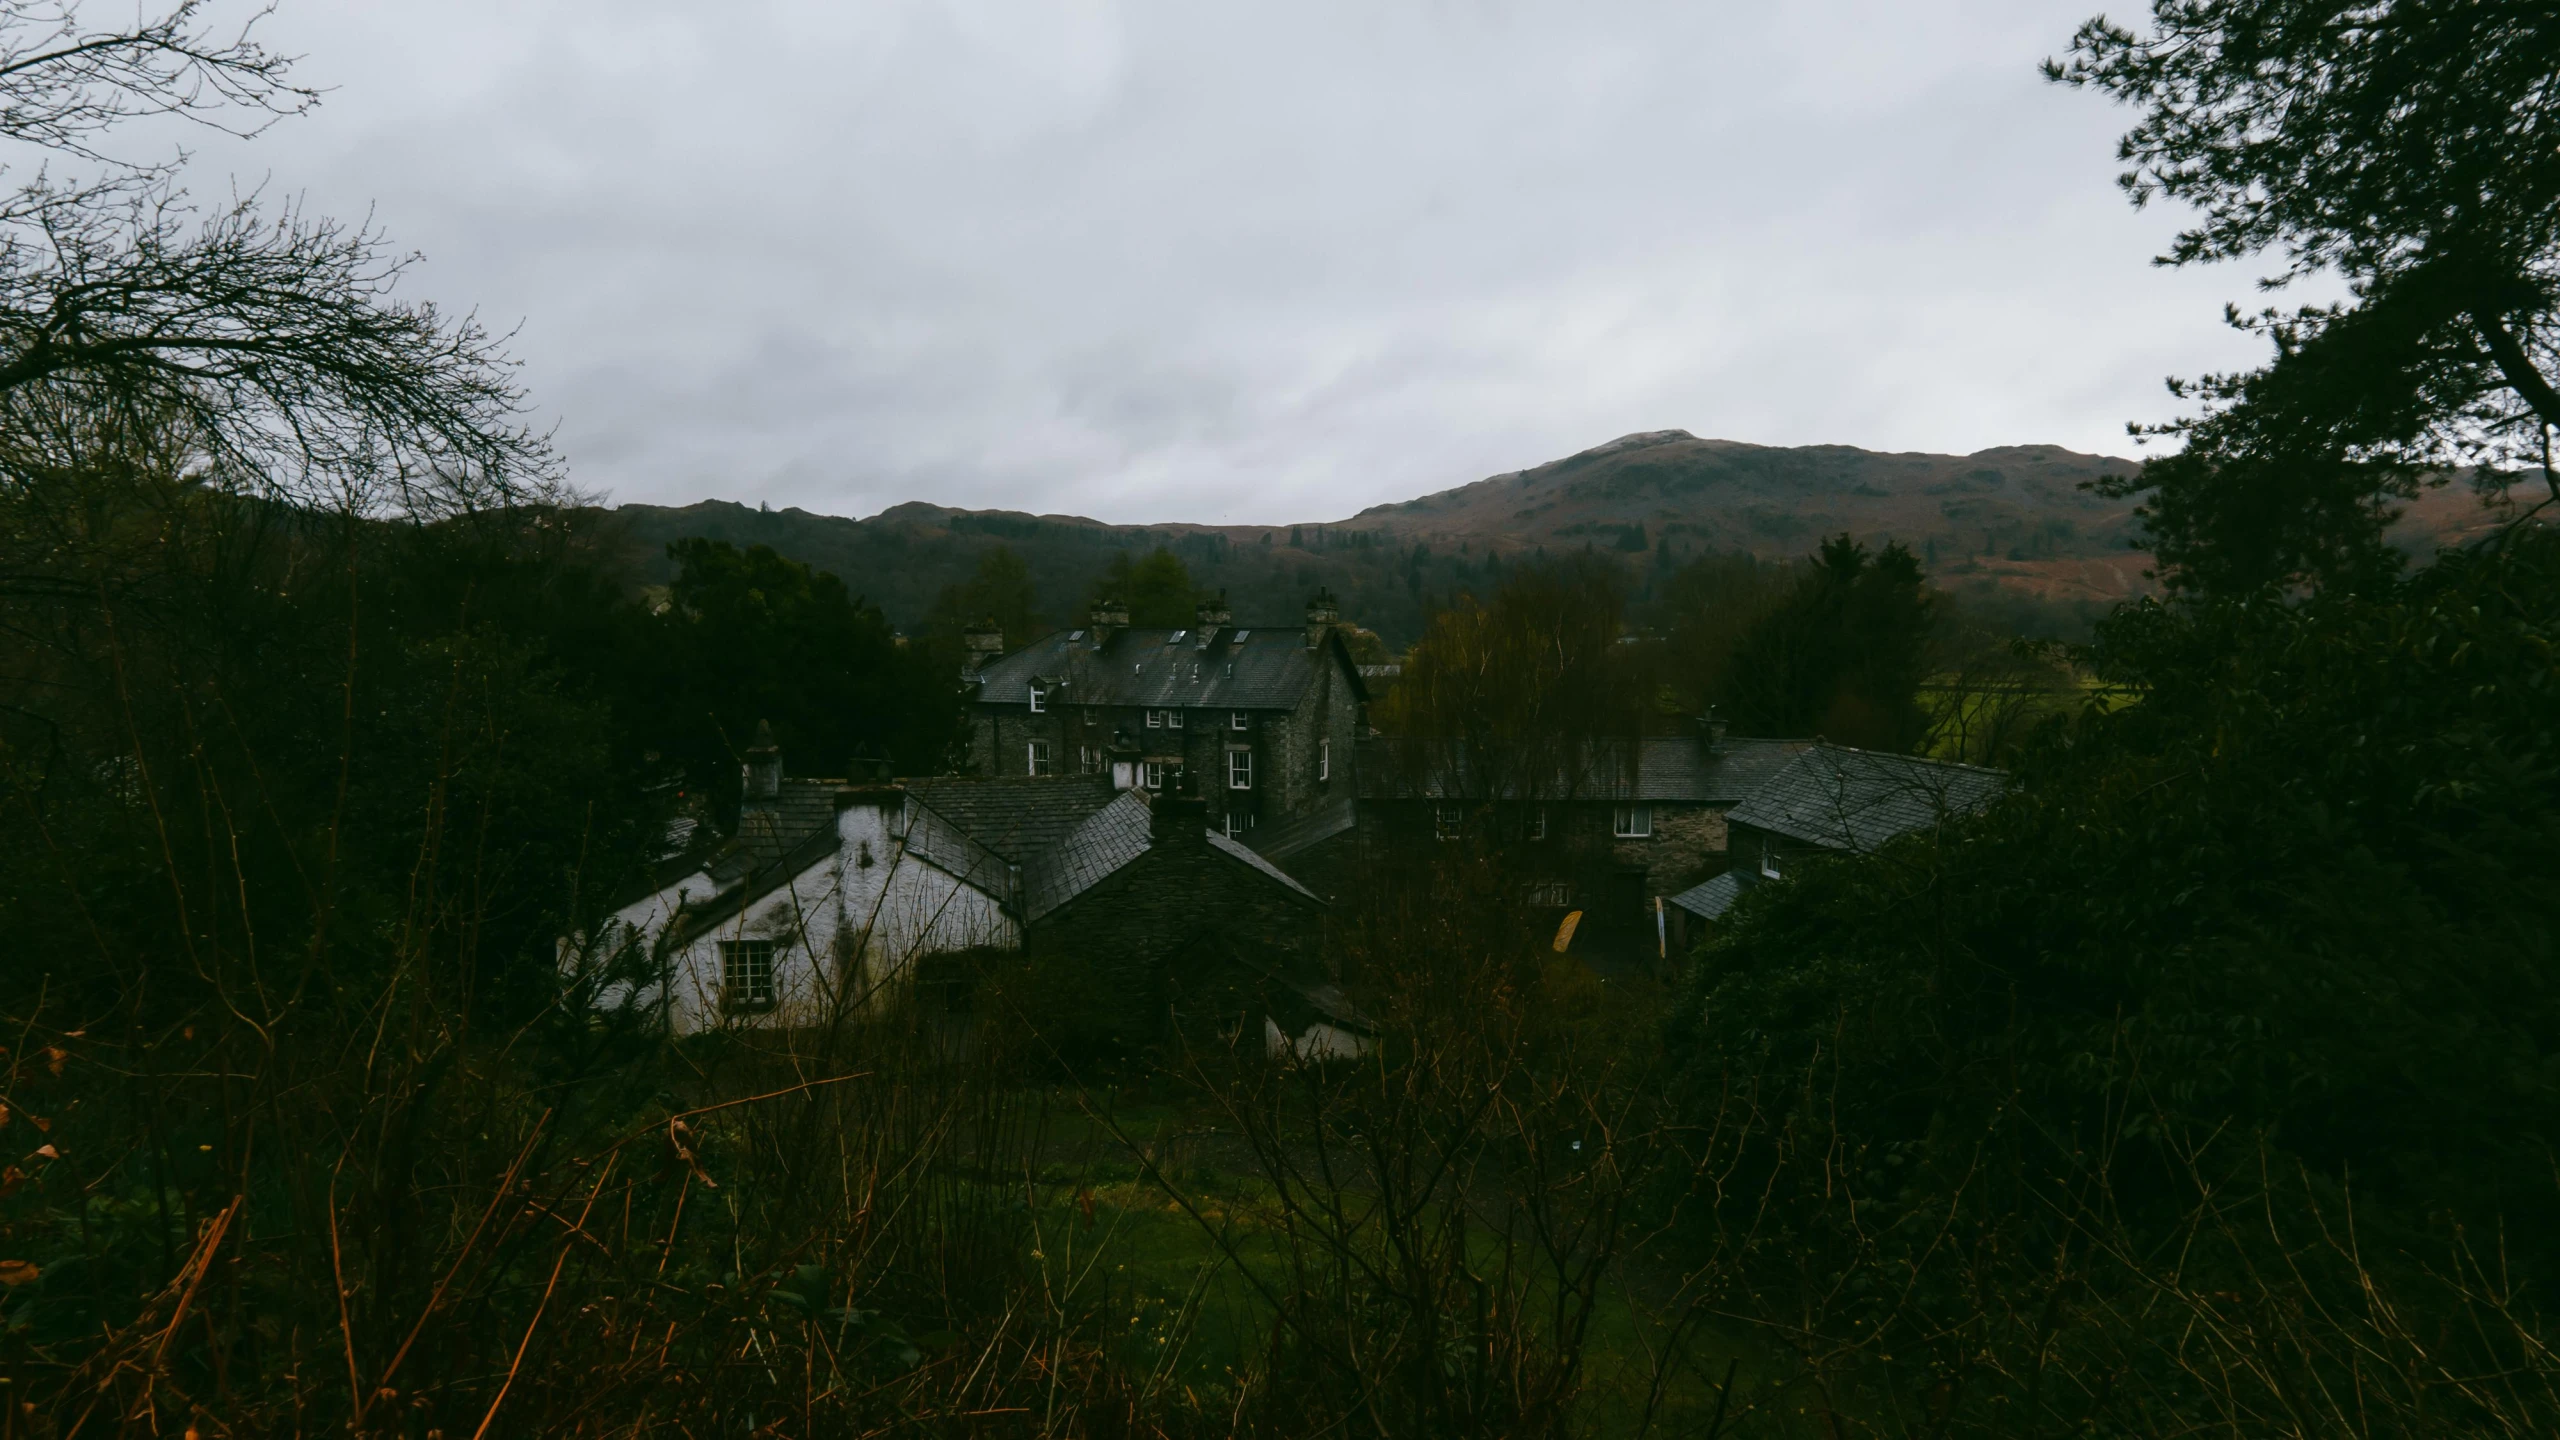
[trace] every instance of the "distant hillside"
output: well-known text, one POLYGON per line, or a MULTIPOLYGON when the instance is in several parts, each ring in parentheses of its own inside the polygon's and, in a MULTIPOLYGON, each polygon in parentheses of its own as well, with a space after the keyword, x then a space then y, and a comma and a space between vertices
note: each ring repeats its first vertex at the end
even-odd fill
MULTIPOLYGON (((1268 527, 1188 525, 1113 526, 1080 517, 963 510, 910 501, 864 521, 711 501, 685 507, 620 506, 635 574, 646 584, 668 579, 665 542, 690 535, 761 544, 843 577, 904 627, 920 626, 943 588, 967 577, 985 550, 1006 543, 1025 559, 1052 619, 1061 622, 1115 551, 1165 544, 1183 556, 1203 584, 1226 590, 1239 620, 1289 620, 1317 585, 1335 590, 1346 613, 1400 647, 1416 635, 1428 610, 1522 555, 1592 549, 1626 556, 1641 598, 1661 565, 1702 552, 1746 552, 1773 559, 1801 556, 1832 533, 1910 545, 1942 587, 2082 613, 2142 592, 2148 556, 2133 549, 2131 506, 2081 488, 2090 479, 2133 471, 2134 462, 2044 446, 2001 447, 1963 456, 1873 452, 1842 446, 1770 447, 1698 438, 1674 429, 1626 436, 1570 457, 1332 521, 1268 527)), ((2429 494, 2401 524, 2404 541, 2418 550, 2498 523, 2458 486, 2429 494)))

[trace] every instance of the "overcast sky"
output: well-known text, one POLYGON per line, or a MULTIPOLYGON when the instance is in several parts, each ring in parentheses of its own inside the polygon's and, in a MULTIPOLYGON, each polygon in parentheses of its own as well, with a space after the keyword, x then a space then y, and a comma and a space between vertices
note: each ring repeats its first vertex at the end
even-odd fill
POLYGON ((426 253, 413 290, 512 328, 529 384, 581 483, 622 500, 733 499, 863 516, 907 498, 1140 520, 1269 523, 1323 519, 1555 458, 1629 431, 1669 428, 1752 442, 1960 452, 2029 441, 2130 454, 2123 422, 2169 412, 2160 377, 2254 356, 2217 318, 2250 277, 2149 267, 2177 216, 2131 211, 2113 185, 2112 144, 2127 114, 2035 75, 2097 0, 1629 0, 1294 0, 1249 5, 1208 0, 734 0, 718 5, 637 0, 286 0, 269 33, 330 96, 247 147, 200 145, 196 188, 259 183, 345 217, 370 211, 397 244, 426 253))

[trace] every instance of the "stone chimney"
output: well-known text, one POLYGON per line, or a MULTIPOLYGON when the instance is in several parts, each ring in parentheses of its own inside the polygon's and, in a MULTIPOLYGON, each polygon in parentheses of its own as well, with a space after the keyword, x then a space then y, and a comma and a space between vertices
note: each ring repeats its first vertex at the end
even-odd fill
POLYGON ((1166 849, 1198 849, 1206 846, 1207 806, 1185 774, 1178 783, 1150 799, 1150 836, 1154 847, 1166 849))
POLYGON ((1710 754, 1721 752, 1725 747, 1728 723, 1718 712, 1716 707, 1710 706, 1698 718, 1697 722, 1701 740, 1710 754))
POLYGON ((1123 600, 1105 599, 1096 602, 1090 612, 1091 641, 1095 648, 1100 648, 1112 632, 1128 626, 1128 608, 1123 600))
POLYGON ((745 806, 752 809, 767 805, 778 799, 782 776, 782 757, 769 722, 760 720, 752 743, 745 753, 742 771, 742 793, 745 806))
POLYGON ((1319 648, 1338 624, 1339 616, 1337 603, 1328 589, 1321 589, 1309 600, 1306 609, 1306 642, 1309 649, 1319 648))
POLYGON ((965 653, 963 678, 973 678, 982 673, 986 665, 1000 657, 1005 651, 1005 635, 1000 625, 990 616, 969 625, 963 630, 965 653))
POLYGON ((1196 610, 1196 624, 1201 633, 1201 640, 1205 645, 1211 631, 1231 624, 1231 615, 1224 591, 1222 589, 1213 600, 1202 600, 1196 610))

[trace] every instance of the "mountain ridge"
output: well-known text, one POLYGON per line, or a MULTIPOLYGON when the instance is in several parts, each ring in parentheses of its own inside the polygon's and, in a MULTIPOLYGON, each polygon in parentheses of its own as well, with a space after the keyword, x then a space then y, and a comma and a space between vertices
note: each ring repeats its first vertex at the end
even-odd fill
MULTIPOLYGON (((985 551, 1008 544, 1027 562, 1045 611, 1062 620, 1115 552, 1164 545, 1181 555, 1204 585, 1227 590, 1238 615, 1287 616, 1318 585, 1335 589, 1347 611, 1397 643, 1410 639, 1429 610, 1518 556, 1586 548, 1625 555, 1643 592, 1655 571, 1700 553, 1748 553, 1770 561, 1797 558, 1834 533, 1910 546, 1940 587, 2087 613, 2151 590, 2131 501, 2096 494, 2094 481, 2136 473, 2138 462, 2042 444, 2002 445, 1961 455, 1871 451, 1848 445, 1765 446, 1668 430, 1635 432, 1542 464, 1363 509, 1344 519, 1265 526, 1173 521, 1124 525, 1071 514, 954 507, 909 499, 861 519, 711 500, 680 507, 627 504, 613 510, 628 534, 627 562, 644 584, 669 579, 665 542, 690 535, 764 545, 847 579, 905 628, 924 625, 945 588, 966 580, 985 551)), ((2501 521, 2460 486, 2444 486, 2409 507, 2394 537, 2413 550, 2460 539, 2501 521)))

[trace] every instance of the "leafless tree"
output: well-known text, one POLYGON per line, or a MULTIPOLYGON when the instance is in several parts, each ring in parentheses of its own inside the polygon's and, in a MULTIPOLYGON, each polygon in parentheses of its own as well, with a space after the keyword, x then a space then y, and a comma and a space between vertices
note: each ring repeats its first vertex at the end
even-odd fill
POLYGON ((65 412, 93 417, 108 431, 174 435, 190 480, 300 503, 332 503, 364 512, 438 513, 542 494, 560 482, 546 439, 524 423, 525 396, 497 339, 477 322, 392 293, 416 257, 387 250, 380 233, 246 195, 201 211, 178 182, 185 155, 141 162, 109 153, 103 142, 120 124, 169 115, 241 136, 311 107, 318 92, 290 82, 291 62, 254 38, 263 10, 225 32, 192 0, 98 29, 75 3, 0 0, 0 139, 85 170, 75 178, 44 167, 0 201, 0 430, 13 440, 0 460, 20 487, 95 458, 38 442, 65 412))

